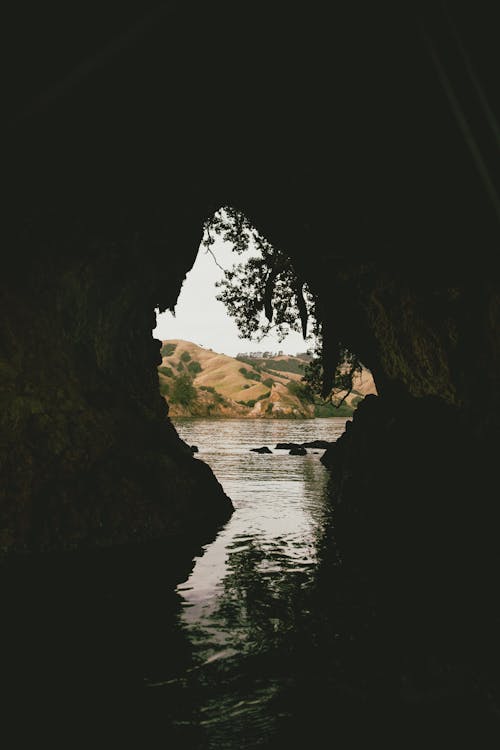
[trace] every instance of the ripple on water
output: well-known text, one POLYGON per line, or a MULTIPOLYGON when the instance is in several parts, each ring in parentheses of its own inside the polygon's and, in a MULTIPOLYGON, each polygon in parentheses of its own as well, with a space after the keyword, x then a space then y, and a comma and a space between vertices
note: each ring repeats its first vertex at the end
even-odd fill
POLYGON ((277 724, 285 715, 277 699, 293 680, 289 670, 291 644, 307 642, 312 625, 307 593, 314 583, 318 564, 318 549, 332 513, 326 500, 327 473, 320 462, 322 450, 303 456, 289 456, 287 451, 274 451, 277 442, 303 442, 315 439, 335 440, 344 430, 345 419, 295 421, 251 420, 176 420, 176 426, 183 440, 200 448, 197 456, 210 465, 235 506, 235 513, 213 542, 205 547, 188 580, 176 589, 181 602, 179 626, 190 646, 191 666, 176 680, 168 682, 168 689, 174 691, 173 704, 181 706, 172 718, 175 724, 190 730, 182 741, 194 748, 244 748, 271 747, 277 724), (273 451, 272 455, 250 454, 250 448, 268 445, 273 451), (194 727, 201 735, 191 736, 194 727))

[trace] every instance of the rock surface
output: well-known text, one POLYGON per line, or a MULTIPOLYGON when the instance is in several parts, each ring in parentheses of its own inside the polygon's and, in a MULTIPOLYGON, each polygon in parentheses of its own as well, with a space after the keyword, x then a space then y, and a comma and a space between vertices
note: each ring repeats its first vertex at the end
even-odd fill
POLYGON ((313 440, 315 441, 306 442, 302 443, 302 446, 306 448, 328 448, 333 444, 332 441, 320 440, 313 440))

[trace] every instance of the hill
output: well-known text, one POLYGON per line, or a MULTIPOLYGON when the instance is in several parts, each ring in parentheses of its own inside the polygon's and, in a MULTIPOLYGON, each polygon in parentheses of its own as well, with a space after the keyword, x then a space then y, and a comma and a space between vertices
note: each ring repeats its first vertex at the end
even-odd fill
POLYGON ((236 358, 201 347, 191 342, 176 339, 162 342, 162 364, 158 367, 160 391, 169 403, 170 416, 277 418, 311 418, 315 416, 348 416, 352 413, 358 400, 368 393, 376 392, 371 374, 365 370, 355 384, 355 389, 341 410, 330 408, 331 413, 318 414, 318 408, 307 399, 301 379, 306 362, 303 357, 284 355, 256 359, 240 355, 236 358))

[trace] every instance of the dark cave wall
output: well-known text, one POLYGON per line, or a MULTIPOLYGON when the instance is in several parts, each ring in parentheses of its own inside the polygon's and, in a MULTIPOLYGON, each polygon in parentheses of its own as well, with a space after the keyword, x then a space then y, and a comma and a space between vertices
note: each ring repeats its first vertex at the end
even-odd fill
MULTIPOLYGON (((271 242, 291 255, 300 274, 319 296, 328 354, 340 340, 359 354, 375 375, 388 430, 398 412, 418 421, 418 405, 433 404, 438 434, 448 435, 457 423, 473 448, 468 471, 484 455, 492 459, 499 425, 498 261, 499 225, 482 180, 448 102, 420 33, 421 25, 430 33, 472 126, 495 186, 500 184, 497 152, 442 11, 423 3, 419 18, 395 2, 338 8, 334 25, 320 24, 313 6, 306 14, 280 4, 252 4, 243 17, 230 2, 163 7, 145 23, 142 5, 116 19, 104 12, 98 25, 89 14, 63 38, 50 16, 17 19, 19 35, 12 35, 19 82, 5 93, 11 125, 4 176, 8 185, 3 273, 0 282, 2 303, 0 491, 4 549, 83 545, 149 538, 227 515, 229 504, 201 462, 194 462, 168 422, 156 381, 157 349, 150 336, 153 308, 174 305, 182 280, 194 261, 204 219, 225 203, 239 207, 271 242)), ((493 19, 457 14, 456 19, 496 113, 500 105, 491 72, 499 67, 493 19)), ((424 439, 408 444, 408 465, 425 467, 429 452, 424 439)), ((381 452, 375 494, 382 494, 391 452, 381 452)), ((443 477, 453 468, 452 450, 442 464, 443 477)), ((407 431, 400 417, 400 444, 405 445, 407 431)), ((360 415, 358 434, 371 434, 360 415)))
MULTIPOLYGON (((202 218, 212 208, 209 202, 178 219, 176 212, 164 211, 160 223, 153 212, 140 233, 127 225, 119 231, 111 218, 110 225, 84 232, 79 225, 71 241, 71 220, 62 223, 52 244, 41 229, 17 240, 16 258, 22 260, 3 281, 2 448, 2 549, 76 547, 156 538, 228 516, 230 505, 208 470, 201 469, 168 421, 164 400, 159 397, 156 369, 160 345, 151 338, 155 308, 174 305, 185 274, 193 263, 201 235, 202 218)), ((319 294, 327 344, 341 340, 358 352, 374 372, 383 407, 375 435, 357 418, 356 433, 364 446, 354 461, 334 457, 327 461, 338 478, 338 497, 351 496, 353 483, 361 488, 359 498, 386 494, 386 475, 393 463, 393 440, 404 453, 407 473, 418 463, 429 477, 453 473, 455 465, 491 468, 498 436, 498 293, 493 279, 455 277, 454 282, 392 265, 361 262, 329 262, 328 275, 312 253, 305 256, 292 248, 292 254, 302 275, 319 294), (437 454, 425 437, 428 428, 443 436, 437 465, 429 466, 429 457, 437 454), (371 440, 381 447, 386 423, 388 444, 371 459, 371 440), (463 444, 470 445, 468 461, 463 453, 463 444), (407 438, 415 427, 419 440, 407 438)), ((279 239, 288 230, 279 223, 268 224, 268 236, 279 239)), ((298 246, 306 240, 296 231, 298 246)))
POLYGON ((201 230, 196 224, 191 234, 185 226, 179 238, 171 224, 168 239, 181 259, 165 264, 161 257, 165 246, 159 228, 155 237, 151 221, 148 234, 107 238, 85 238, 80 227, 76 240, 69 230, 60 241, 44 244, 42 236, 19 243, 17 258, 23 258, 23 273, 14 267, 2 285, 1 487, 2 551, 69 548, 147 540, 190 531, 194 537, 230 515, 231 504, 207 466, 194 460, 168 419, 167 408, 158 391, 159 342, 151 337, 155 323, 154 308, 174 305, 184 276, 194 260, 201 230))

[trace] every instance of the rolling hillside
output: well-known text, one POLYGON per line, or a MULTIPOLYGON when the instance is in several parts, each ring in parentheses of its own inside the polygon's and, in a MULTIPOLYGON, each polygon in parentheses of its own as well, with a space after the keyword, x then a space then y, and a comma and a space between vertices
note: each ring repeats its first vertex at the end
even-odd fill
MULTIPOLYGON (((304 396, 301 380, 305 359, 287 355, 257 359, 244 357, 234 358, 183 340, 162 341, 162 364, 158 367, 160 391, 169 404, 169 415, 174 416, 195 416, 269 418, 312 418, 318 410, 304 396)), ((349 405, 334 413, 340 416, 349 415, 359 399, 368 393, 376 392, 371 375, 367 370, 356 380, 355 391, 347 399, 349 405)))

